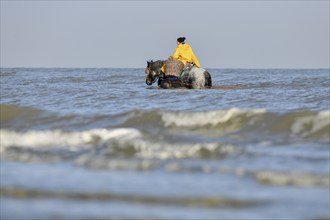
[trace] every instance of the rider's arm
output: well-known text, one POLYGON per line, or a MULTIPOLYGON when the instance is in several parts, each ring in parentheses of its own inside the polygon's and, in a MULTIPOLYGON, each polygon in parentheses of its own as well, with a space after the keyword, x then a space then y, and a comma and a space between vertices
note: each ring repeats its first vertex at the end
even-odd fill
POLYGON ((200 67, 200 64, 198 60, 192 50, 192 57, 194 64, 198 67, 200 67))

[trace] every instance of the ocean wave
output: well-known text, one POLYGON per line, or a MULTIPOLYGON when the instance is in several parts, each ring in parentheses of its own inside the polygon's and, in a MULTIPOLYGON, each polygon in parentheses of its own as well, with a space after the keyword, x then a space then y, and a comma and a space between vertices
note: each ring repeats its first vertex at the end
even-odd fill
POLYGON ((75 164, 94 169, 128 170, 152 170, 161 167, 164 162, 174 160, 197 159, 201 160, 214 159, 222 159, 228 156, 238 154, 243 150, 235 146, 218 143, 206 143, 184 144, 154 143, 141 140, 139 141, 130 142, 122 145, 118 145, 115 143, 110 143, 95 151, 77 157, 74 161, 75 164))
POLYGON ((295 134, 299 135, 303 137, 327 137, 329 138, 330 133, 329 129, 330 119, 330 111, 322 111, 312 114, 308 114, 301 116, 299 116, 295 117, 291 126, 291 130, 293 134, 295 134))
POLYGON ((59 130, 36 131, 18 132, 7 130, 1 129, 0 134, 2 138, 0 145, 2 150, 11 146, 20 146, 32 148, 42 148, 61 147, 65 147, 66 149, 75 150, 80 149, 85 147, 89 147, 108 140, 117 138, 118 139, 134 139, 141 136, 141 133, 137 129, 129 128, 121 128, 117 129, 94 129, 86 131, 76 132, 66 132, 59 130))
POLYGON ((12 130, 22 130, 22 128, 29 130, 52 130, 56 128, 60 130, 66 129, 79 130, 86 130, 92 128, 98 129, 106 127, 127 128, 134 128, 152 134, 166 131, 179 134, 182 132, 190 132, 204 136, 214 136, 221 137, 228 134, 235 133, 249 135, 254 133, 255 136, 262 136, 284 135, 288 137, 295 137, 330 140, 330 110, 318 111, 302 111, 281 113, 271 112, 264 109, 242 109, 236 108, 197 112, 191 111, 142 110, 134 110, 115 115, 59 115, 38 109, 27 107, 23 107, 8 105, 1 105, 1 128, 12 130))
POLYGON ((219 158, 238 153, 242 150, 234 145, 219 143, 174 143, 166 141, 155 142, 149 139, 138 130, 133 128, 119 128, 115 129, 94 129, 86 131, 76 132, 67 132, 59 130, 35 131, 19 132, 0 129, 1 141, 0 145, 3 158, 28 161, 60 160, 69 158, 74 159, 77 164, 91 166, 89 167, 107 168, 122 167, 121 162, 118 158, 134 158, 138 160, 134 161, 126 162, 127 168, 137 167, 137 169, 143 168, 146 163, 143 159, 154 160, 152 159, 162 160, 192 158, 219 158), (112 158, 110 162, 108 158, 112 158))
POLYGON ((94 201, 100 201, 105 202, 116 201, 129 203, 133 203, 155 205, 166 205, 187 206, 213 208, 229 207, 230 208, 245 208, 253 206, 257 206, 265 203, 266 201, 251 199, 244 199, 230 198, 215 196, 202 196, 198 197, 194 196, 185 197, 181 196, 168 197, 154 196, 134 194, 122 194, 110 192, 104 192, 100 193, 63 191, 49 191, 37 189, 30 189, 7 187, 8 188, 3 187, 1 188, 1 193, 3 196, 15 198, 19 199, 26 198, 53 198, 64 200, 94 201))
POLYGON ((221 110, 202 112, 162 112, 161 117, 165 127, 174 128, 184 128, 193 129, 202 128, 215 131, 219 133, 227 133, 240 131, 247 132, 256 132, 272 134, 277 134, 284 133, 290 136, 296 136, 310 138, 322 138, 329 139, 330 125, 330 111, 311 112, 313 111, 298 112, 282 113, 283 114, 269 112, 263 109, 245 110, 234 108, 226 110, 221 110))
POLYGON ((288 137, 296 136, 295 137, 330 140, 330 111, 305 111, 282 113, 278 113, 270 112, 264 109, 244 109, 232 108, 230 109, 197 112, 187 111, 165 111, 161 110, 143 111, 139 110, 129 113, 131 114, 122 125, 125 126, 143 128, 150 128, 150 130, 155 130, 160 129, 176 131, 178 134, 182 131, 192 131, 198 134, 208 136, 223 136, 231 133, 250 134, 254 133, 258 135, 285 135, 288 137))
MULTIPOLYGON (((154 110, 150 111, 135 110, 116 115, 100 116, 82 116, 76 115, 66 116, 56 115, 35 108, 14 106, 1 106, 1 111, 6 113, 1 115, 0 146, 1 158, 23 161, 40 161, 44 162, 70 160, 76 164, 94 169, 150 170, 159 167, 162 161, 188 159, 213 159, 220 160, 226 157, 243 154, 250 154, 245 146, 266 142, 268 148, 278 143, 290 146, 292 140, 295 144, 298 138, 304 143, 308 141, 316 141, 323 146, 328 145, 329 137, 330 111, 311 112, 313 111, 281 113, 273 113, 262 109, 246 110, 234 108, 234 109, 198 112, 154 110), (15 124, 19 129, 13 128, 7 124, 15 124), (114 127, 104 128, 113 122, 114 127), (27 129, 21 129, 21 124, 25 125, 27 129), (33 122, 38 126, 34 130, 33 122)), ((255 155, 260 155, 259 150, 255 155)))
POLYGON ((240 122, 245 122, 246 124, 253 123, 253 121, 247 121, 243 119, 251 120, 255 117, 257 117, 266 113, 266 110, 261 109, 251 110, 243 110, 236 108, 226 110, 220 110, 201 112, 166 112, 162 113, 162 119, 166 127, 176 126, 177 127, 198 127, 209 126, 216 127, 223 124, 237 124, 240 122))
POLYGON ((25 107, 13 105, 9 105, 1 104, 0 107, 0 120, 3 127, 3 123, 8 123, 13 121, 19 118, 20 119, 24 121, 24 119, 27 119, 33 116, 36 116, 42 112, 42 110, 36 108, 30 107, 25 107))
POLYGON ((67 132, 59 130, 35 131, 19 132, 7 130, 0 130, 1 141, 0 144, 0 152, 3 159, 15 160, 27 162, 52 162, 66 160, 72 160, 83 155, 90 154, 90 152, 108 142, 116 140, 130 140, 131 142, 135 139, 141 136, 141 134, 138 130, 131 128, 120 128, 118 129, 94 129, 86 131, 76 132, 67 132))
POLYGON ((197 133, 212 136, 223 136, 229 133, 237 132, 247 127, 250 127, 255 124, 258 123, 267 112, 266 110, 262 109, 245 110, 236 108, 231 108, 233 109, 218 110, 199 112, 162 112, 161 117, 163 124, 166 128, 173 129, 182 129, 195 130, 197 133))
POLYGON ((305 187, 313 186, 328 187, 330 186, 330 182, 329 175, 325 174, 311 173, 307 172, 287 171, 265 170, 253 170, 242 167, 213 166, 205 165, 196 166, 192 166, 176 162, 172 162, 167 164, 165 168, 169 172, 175 172, 190 173, 194 172, 209 173, 224 173, 231 174, 242 177, 249 177, 254 179, 261 184, 270 185, 292 186, 305 187))
POLYGON ((303 187, 313 186, 330 187, 330 180, 328 175, 324 174, 311 173, 307 172, 287 171, 263 170, 251 170, 240 167, 233 168, 227 167, 222 167, 218 170, 223 173, 232 173, 239 176, 247 176, 252 177, 262 184, 269 185, 291 185, 303 187))
MULTIPOLYGON (((262 184, 279 185, 312 186, 330 186, 328 175, 316 173, 280 171, 264 170, 251 170, 241 167, 225 167, 221 161, 242 156, 253 160, 262 157, 269 156, 258 152, 254 153, 252 158, 250 151, 246 147, 229 143, 211 142, 185 142, 165 140, 160 140, 156 141, 140 130, 135 128, 114 128, 112 129, 94 129, 70 132, 61 130, 29 131, 15 131, 4 129, 0 130, 1 141, 0 146, 2 159, 16 160, 27 162, 52 162, 68 160, 76 165, 85 167, 89 169, 149 171, 147 170, 163 169, 169 172, 182 172, 186 173, 195 172, 209 173, 211 172, 230 173, 239 176, 251 177, 262 184)), ((295 159, 295 154, 291 155, 286 155, 281 152, 277 157, 288 157, 289 160, 295 159)), ((309 116, 305 116, 303 121, 306 122, 309 116)), ((321 114, 317 117, 326 117, 321 114)), ((312 126, 310 130, 314 130, 312 126)), ((328 156, 324 159, 328 160, 328 156)))
POLYGON ((284 185, 305 186, 316 186, 329 187, 330 185, 330 180, 328 175, 320 175, 307 173, 289 172, 284 172, 264 171, 260 171, 255 174, 255 177, 259 182, 263 184, 276 185, 284 185))

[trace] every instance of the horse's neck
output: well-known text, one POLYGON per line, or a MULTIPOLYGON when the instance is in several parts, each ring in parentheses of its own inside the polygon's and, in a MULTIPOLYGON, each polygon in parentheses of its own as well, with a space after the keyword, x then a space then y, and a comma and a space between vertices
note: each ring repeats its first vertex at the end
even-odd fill
POLYGON ((157 71, 158 75, 161 71, 161 69, 165 62, 160 60, 159 60, 155 62, 154 69, 156 73, 157 71))
POLYGON ((161 70, 162 67, 165 63, 165 61, 161 61, 161 59, 158 64, 158 65, 161 70))

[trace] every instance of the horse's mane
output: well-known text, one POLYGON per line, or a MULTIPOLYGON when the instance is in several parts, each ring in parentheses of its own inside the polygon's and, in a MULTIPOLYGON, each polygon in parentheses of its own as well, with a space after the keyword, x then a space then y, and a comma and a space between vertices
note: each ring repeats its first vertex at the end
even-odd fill
POLYGON ((149 67, 157 68, 161 68, 163 65, 165 61, 161 60, 153 61, 152 59, 148 61, 147 60, 148 67, 151 66, 149 67))

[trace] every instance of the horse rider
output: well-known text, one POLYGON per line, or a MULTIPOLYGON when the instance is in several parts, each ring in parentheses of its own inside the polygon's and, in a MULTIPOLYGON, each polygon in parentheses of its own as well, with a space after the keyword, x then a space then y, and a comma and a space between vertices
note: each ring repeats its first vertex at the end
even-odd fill
MULTIPOLYGON (((177 45, 176 49, 174 53, 169 59, 172 58, 176 59, 182 62, 186 67, 186 65, 193 64, 197 66, 198 67, 200 67, 200 64, 193 51, 190 45, 185 43, 185 37, 181 37, 177 38, 177 45)), ((165 65, 164 65, 161 70, 164 72, 165 72, 165 65)))

